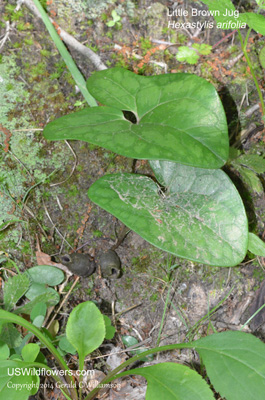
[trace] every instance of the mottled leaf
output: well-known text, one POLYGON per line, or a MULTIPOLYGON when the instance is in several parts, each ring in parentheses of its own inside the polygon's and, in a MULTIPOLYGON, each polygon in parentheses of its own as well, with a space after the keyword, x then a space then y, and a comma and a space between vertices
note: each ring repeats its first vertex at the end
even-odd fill
POLYGON ((234 185, 222 170, 209 170, 189 167, 173 163, 156 161, 151 163, 159 182, 169 188, 166 192, 161 191, 156 183, 148 177, 130 174, 122 174, 108 175, 101 178, 90 187, 88 194, 91 200, 118 218, 126 225, 152 244, 175 255, 201 263, 220 266, 235 266, 243 260, 247 251, 248 237, 248 225, 244 207, 241 199, 234 185))
POLYGON ((227 123, 222 104, 214 87, 207 81, 195 75, 187 74, 168 74, 148 77, 140 76, 120 68, 115 68, 94 73, 87 82, 89 91, 106 107, 89 108, 66 116, 49 123, 44 130, 44 136, 49 140, 75 139, 89 142, 128 157, 153 160, 157 159, 174 161, 193 166, 209 168, 219 168, 225 163, 228 157, 228 144, 227 123), (130 111, 134 114, 135 121, 125 119, 123 111, 130 111))

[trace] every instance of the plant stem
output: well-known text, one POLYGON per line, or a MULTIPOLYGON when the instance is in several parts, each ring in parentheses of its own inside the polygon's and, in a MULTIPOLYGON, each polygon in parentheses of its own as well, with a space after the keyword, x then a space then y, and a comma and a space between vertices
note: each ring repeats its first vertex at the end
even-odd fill
POLYGON ((164 325, 164 321, 166 313, 167 308, 168 306, 169 298, 172 286, 172 281, 169 286, 166 301, 164 307, 162 318, 160 325, 159 331, 157 339, 156 345, 159 346, 162 330, 164 325))
POLYGON ((81 73, 78 69, 73 59, 67 49, 63 43, 56 30, 45 11, 38 0, 33 0, 35 5, 40 13, 43 21, 53 41, 66 64, 71 74, 84 97, 88 104, 92 107, 97 106, 97 102, 91 95, 88 91, 86 87, 86 83, 81 73))
POLYGON ((242 50, 244 54, 246 60, 251 72, 255 85, 257 90, 261 105, 263 117, 265 114, 265 106, 261 90, 258 83, 256 76, 247 52, 247 43, 248 39, 251 29, 249 29, 244 43, 240 30, 238 30, 238 33, 241 44, 242 50))
MULTIPOLYGON (((53 355, 57 361, 60 366, 63 370, 71 372, 69 368, 63 358, 47 337, 36 327, 32 324, 21 317, 13 314, 13 313, 4 310, 0 310, 0 320, 7 322, 11 322, 20 325, 24 327, 36 336, 48 349, 53 355)), ((65 378, 69 386, 69 391, 71 394, 73 400, 77 400, 77 393, 73 387, 75 383, 73 377, 69 374, 65 374, 65 378)))

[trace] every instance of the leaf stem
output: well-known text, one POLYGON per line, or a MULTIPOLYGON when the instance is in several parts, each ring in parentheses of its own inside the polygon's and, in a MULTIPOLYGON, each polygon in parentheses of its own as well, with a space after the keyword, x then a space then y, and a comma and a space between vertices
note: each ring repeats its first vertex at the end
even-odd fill
MULTIPOLYGON (((57 350, 50 341, 39 329, 29 322, 23 318, 12 313, 4 310, 0 310, 0 320, 14 323, 20 325, 24 327, 36 336, 48 349, 53 355, 57 361, 60 366, 63 370, 71 372, 69 368, 63 358, 57 350)), ((75 382, 71 374, 65 374, 65 378, 69 386, 69 391, 71 394, 73 400, 77 400, 77 393, 74 389, 75 382)))
POLYGON ((81 73, 77 67, 73 59, 62 41, 55 28, 51 22, 47 14, 38 0, 33 0, 34 3, 41 15, 43 21, 51 37, 59 52, 67 66, 70 72, 81 92, 88 104, 92 107, 97 106, 97 102, 91 95, 88 91, 86 87, 86 83, 81 73))

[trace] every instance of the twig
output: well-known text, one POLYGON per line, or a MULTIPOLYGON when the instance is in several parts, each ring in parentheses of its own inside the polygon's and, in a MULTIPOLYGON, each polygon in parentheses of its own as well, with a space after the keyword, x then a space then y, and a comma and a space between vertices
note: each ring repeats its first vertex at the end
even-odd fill
POLYGON ((154 43, 159 44, 172 46, 177 44, 174 43, 161 40, 154 39, 150 39, 151 42, 154 43))
POLYGON ((78 282, 80 278, 81 277, 77 277, 69 290, 64 298, 56 311, 55 311, 53 316, 46 328, 47 329, 49 328, 51 324, 54 320, 63 306, 66 301, 70 295, 72 291, 78 282))
POLYGON ((231 68, 243 57, 244 53, 242 52, 232 60, 229 62, 229 68, 231 68))
MULTIPOLYGON (((60 36, 65 43, 77 51, 82 54, 90 60, 97 70, 102 70, 107 69, 106 65, 101 61, 100 57, 89 48, 83 45, 77 40, 72 36, 65 31, 60 27, 58 27, 58 30, 60 30, 60 36)), ((35 5, 32 0, 23 0, 23 4, 27 6, 31 11, 34 14, 39 18, 41 19, 41 16, 36 6, 35 5)), ((54 22, 52 18, 49 17, 50 21, 54 22)))
POLYGON ((126 313, 142 305, 142 303, 141 303, 134 305, 124 310, 119 312, 120 313, 115 314, 115 318, 117 318, 121 315, 126 313))
POLYGON ((61 238, 64 240, 71 249, 72 251, 73 249, 73 248, 70 244, 64 237, 55 225, 50 216, 46 206, 43 200, 43 206, 46 214, 53 227, 61 238))
POLYGON ((251 107, 245 112, 245 116, 248 117, 250 117, 255 111, 259 110, 259 105, 258 103, 256 104, 251 107))
POLYGON ((118 352, 108 353, 108 354, 95 357, 91 357, 90 360, 93 360, 108 357, 114 355, 130 352, 129 351, 136 349, 135 348, 138 350, 147 349, 147 347, 141 347, 142 345, 151 341, 151 338, 148 338, 144 340, 129 347, 128 347, 124 350, 116 351, 118 352))
POLYGON ((0 52, 1 50, 5 44, 5 43, 9 37, 10 29, 10 25, 9 21, 6 21, 6 30, 5 34, 3 38, 0 42, 0 52))
POLYGON ((237 31, 238 30, 233 30, 233 31, 225 36, 215 44, 212 46, 212 49, 216 48, 216 47, 230 37, 234 35, 237 31))

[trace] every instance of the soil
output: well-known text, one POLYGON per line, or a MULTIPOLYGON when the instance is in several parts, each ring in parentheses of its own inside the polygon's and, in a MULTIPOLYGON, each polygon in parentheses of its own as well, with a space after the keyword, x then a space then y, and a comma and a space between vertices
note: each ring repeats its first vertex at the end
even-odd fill
MULTIPOLYGON (((12 156, 17 154, 15 136, 23 134, 34 144, 39 144, 36 165, 32 166, 27 158, 23 159, 29 174, 16 198, 15 209, 7 205, 10 217, 22 219, 26 224, 14 224, 1 233, 1 249, 23 270, 36 264, 35 252, 39 243, 42 251, 59 263, 59 254, 70 254, 75 251, 89 254, 97 260, 100 252, 106 251, 116 244, 124 225, 115 218, 89 201, 87 191, 93 182, 107 173, 120 172, 132 172, 150 174, 151 170, 146 162, 129 159, 84 142, 70 141, 71 150, 65 143, 45 142, 40 131, 49 121, 84 107, 82 95, 76 91, 74 82, 64 65, 42 22, 23 5, 20 9, 21 16, 17 19, 10 5, 16 5, 15 1, 0 4, 1 24, 1 38, 6 34, 6 21, 11 23, 11 30, 2 48, 2 63, 9 57, 17 68, 14 75, 17 82, 23 83, 27 96, 24 100, 20 98, 8 111, 5 127, 11 131, 10 152, 3 155, 8 171, 21 179, 22 165, 12 156), (21 202, 26 192, 40 181, 28 194, 25 206, 21 202), (18 129, 32 129, 33 135, 29 136, 18 129), (37 178, 33 176, 35 167, 41 172, 37 178), (55 170, 54 175, 46 179, 55 170)), ((98 265, 95 274, 81 278, 57 317, 63 333, 68 313, 81 301, 96 300, 102 312, 112 317, 117 314, 115 322, 118 333, 106 349, 124 348, 120 338, 124 335, 133 335, 140 342, 147 341, 147 346, 163 345, 196 339, 216 331, 239 330, 250 315, 248 310, 264 277, 264 260, 248 253, 247 258, 235 268, 221 268, 202 265, 172 256, 152 246, 131 230, 116 250, 121 262, 122 273, 118 279, 105 277, 98 265), (215 311, 207 318, 207 313, 216 307, 215 311)), ((247 118, 246 111, 259 102, 252 78, 240 53, 240 42, 235 33, 225 38, 231 31, 222 31, 216 28, 203 30, 196 36, 191 32, 169 29, 167 13, 178 2, 168 1, 114 1, 104 5, 98 15, 89 16, 88 10, 82 8, 82 0, 66 5, 60 0, 47 4, 47 11, 63 29, 94 50, 108 67, 121 66, 144 75, 181 72, 192 72, 207 79, 214 84, 221 96, 227 115, 232 144, 237 142, 243 130, 254 123, 254 127, 261 125, 261 115, 258 108, 247 118), (175 56, 179 47, 191 42, 208 43, 214 47, 209 55, 201 56, 196 65, 178 62, 175 56), (106 26, 114 9, 120 13, 120 22, 113 27, 106 26)), ((264 193, 256 193, 243 185, 237 172, 230 169, 230 174, 236 175, 236 181, 246 206, 252 231, 263 237, 265 208, 264 193)), ((264 131, 260 130, 238 142, 239 146, 247 153, 264 155, 264 131)), ((261 86, 264 85, 264 72, 258 61, 257 55, 265 39, 253 32, 250 36, 249 54, 261 86)), ((126 383, 126 399, 144 399, 144 383, 130 378, 126 383)), ((157 356, 156 361, 194 362, 193 352, 182 351, 157 356)), ((94 70, 92 63, 72 48, 71 53, 82 74, 88 79, 94 70)), ((88 365, 106 372, 106 365, 92 358, 88 365)), ((59 398, 59 393, 44 393, 40 391, 36 398, 59 398)), ((252 332, 259 337, 265 337, 265 325, 260 325, 252 332)), ((185 8, 198 6, 197 2, 179 1, 177 6, 185 8)), ((254 10, 254 1, 240 3, 249 11, 254 10)), ((106 398, 121 398, 115 391, 106 398)), ((243 330, 251 333, 251 325, 246 325, 243 330)), ((62 293, 62 299, 70 288, 69 284, 62 293)), ((23 143, 18 146, 31 146, 30 142, 23 143)), ((114 360, 107 360, 113 368, 114 360)), ((261 181, 264 182, 264 174, 260 174, 261 181)), ((71 275, 70 284, 75 279, 71 275)), ((23 148, 23 154, 29 151, 23 148)))

